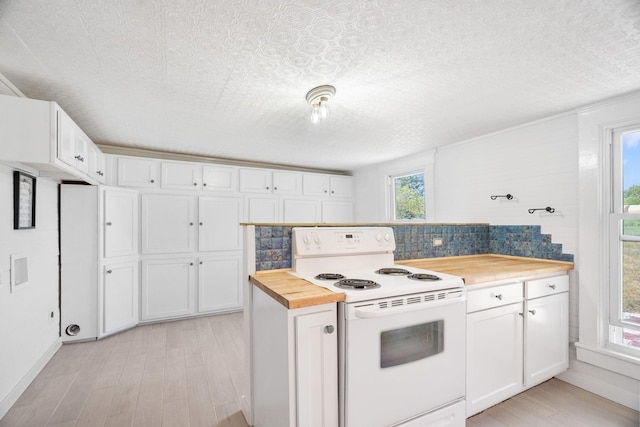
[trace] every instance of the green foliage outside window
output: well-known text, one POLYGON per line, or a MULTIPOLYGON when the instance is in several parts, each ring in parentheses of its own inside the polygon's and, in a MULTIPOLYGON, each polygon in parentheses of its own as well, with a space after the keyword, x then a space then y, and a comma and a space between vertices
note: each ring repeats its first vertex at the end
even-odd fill
POLYGON ((425 174, 416 174, 398 177, 394 178, 395 214, 395 220, 421 219, 425 219, 424 175, 425 174))

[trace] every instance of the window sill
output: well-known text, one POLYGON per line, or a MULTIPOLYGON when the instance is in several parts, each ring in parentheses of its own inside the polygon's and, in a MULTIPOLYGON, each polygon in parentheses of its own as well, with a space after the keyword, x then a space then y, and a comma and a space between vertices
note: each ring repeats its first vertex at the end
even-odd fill
POLYGON ((632 356, 609 349, 590 346, 578 343, 575 344, 578 360, 637 380, 640 380, 640 358, 632 356))

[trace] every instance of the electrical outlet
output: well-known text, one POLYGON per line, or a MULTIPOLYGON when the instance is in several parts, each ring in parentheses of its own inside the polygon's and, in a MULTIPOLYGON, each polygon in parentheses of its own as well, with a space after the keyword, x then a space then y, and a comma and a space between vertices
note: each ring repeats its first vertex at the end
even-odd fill
POLYGON ((435 247, 442 246, 443 244, 443 239, 441 238, 433 238, 432 242, 432 246, 435 247))

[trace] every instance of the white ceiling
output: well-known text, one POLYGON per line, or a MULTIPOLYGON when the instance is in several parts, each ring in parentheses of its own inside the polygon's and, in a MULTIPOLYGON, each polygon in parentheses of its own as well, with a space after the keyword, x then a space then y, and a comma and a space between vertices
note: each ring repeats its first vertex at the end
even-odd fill
POLYGON ((433 148, 572 109, 602 99, 640 89, 640 3, 636 0, 247 0, 89 0, 0 0, 0 73, 29 97, 57 101, 96 143, 152 149, 225 158, 337 170, 349 170, 433 148), (328 120, 315 126, 308 121, 310 109, 304 98, 308 90, 322 84, 333 84, 337 90, 328 120))

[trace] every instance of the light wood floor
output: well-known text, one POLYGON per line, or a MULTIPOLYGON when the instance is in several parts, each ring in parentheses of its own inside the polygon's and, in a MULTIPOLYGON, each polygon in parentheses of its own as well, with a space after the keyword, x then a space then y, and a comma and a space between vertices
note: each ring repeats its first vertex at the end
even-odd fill
MULTIPOLYGON (((243 374, 242 313, 224 315, 142 326, 99 341, 64 345, 56 354, 7 414, 0 422, 0 427, 75 426, 192 426, 247 427, 239 406, 243 374)), ((553 379, 467 420, 467 426, 628 426, 639 427, 638 413, 563 382, 553 379)))

